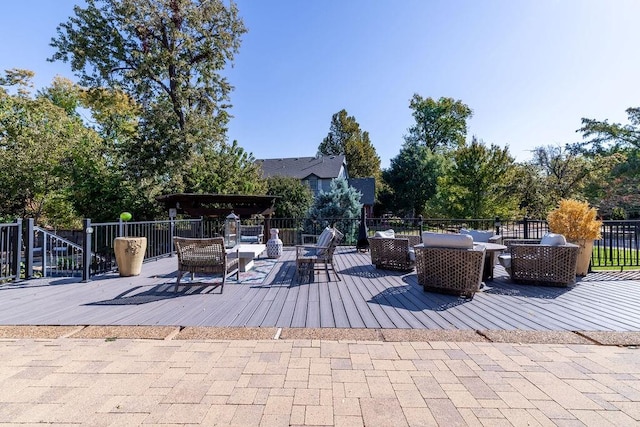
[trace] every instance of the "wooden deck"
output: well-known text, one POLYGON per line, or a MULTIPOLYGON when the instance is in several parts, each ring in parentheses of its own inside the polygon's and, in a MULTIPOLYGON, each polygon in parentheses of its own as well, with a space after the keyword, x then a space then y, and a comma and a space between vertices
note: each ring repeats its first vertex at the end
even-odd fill
POLYGON ((115 274, 96 277, 84 284, 77 278, 42 279, 0 285, 0 325, 143 325, 356 328, 407 328, 497 330, 640 331, 640 272, 592 273, 570 288, 555 288, 512 284, 499 265, 495 271, 496 279, 486 285, 472 300, 422 291, 414 274, 375 269, 370 263, 370 254, 356 252, 354 248, 340 247, 335 257, 336 267, 343 280, 328 282, 323 272, 310 283, 298 283, 295 279, 295 252, 287 249, 262 284, 226 284, 222 295, 219 288, 194 286, 173 292, 177 262, 175 257, 144 263, 141 276, 121 277, 115 274))

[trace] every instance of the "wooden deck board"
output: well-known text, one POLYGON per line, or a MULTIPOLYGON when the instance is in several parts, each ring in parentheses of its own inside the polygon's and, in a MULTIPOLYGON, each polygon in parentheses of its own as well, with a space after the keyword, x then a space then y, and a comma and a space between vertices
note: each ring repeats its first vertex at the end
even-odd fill
POLYGON ((299 283, 295 278, 295 252, 287 249, 262 284, 227 282, 222 295, 219 288, 196 286, 181 288, 174 293, 176 258, 164 258, 144 264, 141 276, 125 277, 109 274, 81 283, 79 278, 48 278, 0 285, 0 325, 151 325, 357 328, 498 329, 592 331, 640 331, 640 272, 601 272, 588 275, 571 288, 557 288, 515 284, 510 282, 501 267, 496 267, 496 278, 471 299, 423 291, 417 282, 415 272, 398 272, 378 270, 370 264, 370 254, 340 247, 335 256, 335 264, 343 281, 336 281, 332 273, 330 282, 323 271, 310 282, 299 283))

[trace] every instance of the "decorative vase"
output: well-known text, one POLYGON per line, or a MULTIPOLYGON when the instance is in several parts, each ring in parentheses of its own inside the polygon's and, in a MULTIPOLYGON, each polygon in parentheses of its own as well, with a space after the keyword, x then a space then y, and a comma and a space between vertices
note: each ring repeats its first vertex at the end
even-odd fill
POLYGON ((578 245, 579 247, 578 255, 576 265, 576 276, 586 276, 588 272, 591 259, 592 255, 593 244, 593 240, 580 239, 572 242, 570 242, 578 245))
POLYGON ((283 244, 281 240, 278 235, 279 230, 274 228, 270 230, 271 238, 267 242, 266 246, 267 252, 267 258, 279 258, 282 254, 283 248, 283 244))
POLYGON ((114 250, 119 273, 120 276, 133 276, 140 275, 147 244, 147 237, 119 237, 114 240, 114 250))

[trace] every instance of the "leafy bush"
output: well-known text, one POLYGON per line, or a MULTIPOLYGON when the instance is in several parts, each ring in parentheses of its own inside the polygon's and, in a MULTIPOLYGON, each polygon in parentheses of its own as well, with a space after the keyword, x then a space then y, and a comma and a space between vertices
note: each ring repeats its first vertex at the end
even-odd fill
POLYGON ((594 208, 590 208, 587 202, 583 202, 573 199, 564 199, 559 202, 559 207, 550 212, 547 219, 549 224, 550 232, 562 234, 569 240, 592 240, 601 238, 600 229, 603 221, 597 220, 597 210, 594 208))

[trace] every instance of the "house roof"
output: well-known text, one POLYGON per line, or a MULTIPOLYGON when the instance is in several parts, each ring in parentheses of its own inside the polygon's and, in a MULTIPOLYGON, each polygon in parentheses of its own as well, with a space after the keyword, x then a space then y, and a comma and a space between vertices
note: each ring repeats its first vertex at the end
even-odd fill
POLYGON ((293 177, 299 179, 304 179, 312 175, 322 179, 329 179, 339 177, 343 166, 346 170, 345 155, 332 155, 330 156, 305 157, 266 159, 260 159, 256 160, 257 164, 261 165, 264 177, 279 176, 293 177))
POLYGON ((372 176, 368 178, 348 178, 348 184, 352 187, 359 191, 362 195, 360 201, 364 205, 374 205, 375 199, 375 180, 372 176))

